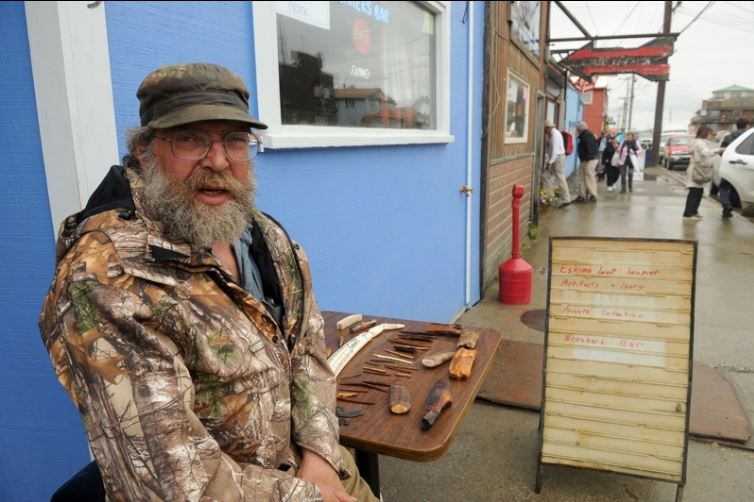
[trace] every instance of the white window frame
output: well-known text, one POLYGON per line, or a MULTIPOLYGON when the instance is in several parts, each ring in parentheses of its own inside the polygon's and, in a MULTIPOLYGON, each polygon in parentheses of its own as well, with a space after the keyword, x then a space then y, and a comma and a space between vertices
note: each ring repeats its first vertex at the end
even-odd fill
POLYGON ((25 9, 41 143, 51 215, 53 234, 57 233, 58 225, 66 217, 81 210, 111 166, 119 163, 114 105, 104 3, 90 6, 88 1, 66 1, 46 2, 26 1, 25 9))
POLYGON ((270 127, 262 132, 264 148, 279 149, 321 147, 343 147, 383 145, 449 143, 454 141, 454 136, 450 134, 450 74, 451 6, 449 1, 437 1, 419 2, 435 15, 436 56, 436 130, 344 127, 282 124, 280 99, 276 10, 274 1, 253 1, 253 19, 256 66, 257 100, 260 119, 270 127))
POLYGON ((586 91, 588 92, 583 92, 580 94, 581 100, 584 105, 589 105, 593 104, 593 91, 586 91))
POLYGON ((524 133, 523 137, 510 137, 507 130, 508 108, 508 86, 506 81, 505 92, 505 112, 504 144, 528 143, 529 137, 529 133, 528 129, 529 123, 529 114, 532 97, 531 94, 531 84, 521 76, 512 70, 508 69, 507 77, 509 82, 513 78, 528 89, 527 93, 526 106, 524 114, 524 133))

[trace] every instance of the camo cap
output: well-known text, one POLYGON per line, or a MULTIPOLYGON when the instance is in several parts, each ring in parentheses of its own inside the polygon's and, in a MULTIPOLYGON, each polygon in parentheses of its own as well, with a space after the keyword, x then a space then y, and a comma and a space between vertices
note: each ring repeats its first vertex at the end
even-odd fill
POLYGON ((267 125, 250 115, 248 109, 249 92, 242 80, 235 73, 219 65, 200 63, 188 63, 160 67, 146 76, 137 90, 137 97, 140 102, 140 117, 142 126, 149 126, 155 129, 163 129, 205 120, 233 120, 243 122, 256 129, 266 129, 267 125))

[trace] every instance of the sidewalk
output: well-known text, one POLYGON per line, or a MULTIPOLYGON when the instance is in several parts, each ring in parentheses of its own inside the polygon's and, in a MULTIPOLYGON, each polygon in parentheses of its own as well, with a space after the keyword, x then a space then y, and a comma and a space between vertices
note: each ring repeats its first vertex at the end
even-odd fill
MULTIPOLYGON (((700 210, 705 219, 697 222, 683 221, 682 214, 686 193, 682 184, 660 168, 649 168, 646 181, 635 183, 634 194, 607 193, 602 182, 597 204, 573 204, 565 208, 548 211, 540 220, 539 238, 524 256, 534 268, 533 301, 525 306, 500 305, 497 301, 497 288, 490 288, 482 301, 462 316, 462 324, 498 329, 505 339, 543 343, 544 333, 521 323, 521 315, 546 307, 546 273, 549 236, 591 236, 689 239, 699 241, 697 276, 694 357, 714 367, 731 381, 750 420, 754 414, 754 345, 750 339, 750 326, 754 325, 754 314, 749 293, 754 285, 754 224, 738 215, 728 220, 721 219, 719 203, 705 197, 700 210)), ((551 501, 674 500, 675 484, 596 471, 546 466, 542 494, 536 495, 533 491, 539 442, 539 413, 477 402, 470 411, 452 446, 442 459, 428 464, 411 463, 385 457, 379 459, 385 501, 454 501, 458 500, 551 501)), ((690 440, 684 501, 754 500, 754 453, 690 440)))

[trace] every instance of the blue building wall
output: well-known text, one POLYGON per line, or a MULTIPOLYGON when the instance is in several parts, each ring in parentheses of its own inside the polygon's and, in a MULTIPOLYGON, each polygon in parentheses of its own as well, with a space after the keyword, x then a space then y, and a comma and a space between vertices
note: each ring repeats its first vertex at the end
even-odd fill
MULTIPOLYGON (((458 190, 466 181, 467 66, 468 24, 463 22, 465 3, 452 4, 451 131, 456 141, 449 144, 268 151, 258 157, 259 205, 286 225, 291 234, 306 247, 312 263, 316 293, 322 309, 350 311, 447 322, 464 305, 465 199, 458 190)), ((0 208, 7 217, 0 222, 0 300, 5 348, 0 354, 0 387, 7 399, 0 411, 0 501, 46 501, 52 492, 90 459, 77 412, 56 379, 36 326, 39 310, 54 269, 54 229, 60 223, 51 221, 40 139, 23 2, 1 2, 0 11, 0 69, 12 78, 0 80, 0 136, 5 159, 5 189, 0 208)), ((105 3, 114 98, 120 152, 125 153, 124 130, 138 124, 138 104, 134 91, 146 73, 159 65, 185 61, 211 61, 230 67, 242 76, 256 96, 251 2, 109 2, 105 3)), ((475 1, 473 92, 473 187, 480 188, 480 163, 484 3, 475 1)), ((479 300, 479 189, 472 199, 471 304, 479 300)))
POLYGON ((578 157, 575 150, 576 146, 576 140, 577 136, 576 129, 577 124, 583 119, 583 103, 581 102, 580 95, 574 88, 569 85, 566 90, 566 109, 565 122, 566 130, 573 135, 574 143, 574 153, 567 157, 565 168, 566 177, 570 176, 575 170, 578 164, 578 157))
MULTIPOLYGON (((462 23, 465 3, 452 4, 451 132, 457 140, 450 144, 290 150, 268 150, 257 157, 258 205, 279 220, 308 252, 313 268, 315 290, 321 308, 446 322, 464 305, 465 197, 457 191, 465 182, 466 149, 467 25, 462 23)), ((183 3, 139 2, 107 2, 106 9, 117 126, 122 154, 124 130, 138 124, 136 87, 147 72, 159 65, 187 61, 210 61, 228 66, 243 77, 255 97, 256 76, 253 59, 252 7, 249 2, 199 2, 183 3)), ((476 193, 473 229, 472 304, 480 299, 478 272, 479 197, 476 193)), ((481 109, 481 71, 483 40, 483 5, 478 1, 476 76, 477 116, 481 109)), ((476 173, 478 179, 479 139, 475 143, 476 173)), ((482 130, 478 118, 475 132, 482 130)))
POLYGON ((0 70, 5 77, 0 80, 0 149, 3 153, 3 193, 0 199, 0 236, 0 305, 2 321, 0 331, 3 347, 0 353, 0 392, 5 398, 0 410, 0 501, 32 501, 47 500, 55 487, 61 484, 88 460, 87 448, 78 414, 63 389, 57 382, 38 330, 37 321, 42 302, 54 270, 54 240, 41 146, 23 2, 0 2, 0 70))

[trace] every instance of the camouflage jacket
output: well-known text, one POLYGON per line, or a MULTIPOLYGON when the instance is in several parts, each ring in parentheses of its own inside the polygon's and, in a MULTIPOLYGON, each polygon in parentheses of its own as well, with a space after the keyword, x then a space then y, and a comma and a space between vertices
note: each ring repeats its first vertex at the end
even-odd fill
POLYGON ((302 249, 290 241, 282 228, 263 214, 255 213, 253 232, 258 262, 272 292, 284 307, 280 326, 261 303, 237 284, 210 253, 165 238, 159 222, 148 219, 141 210, 141 177, 137 171, 116 166, 93 196, 85 210, 65 220, 58 240, 57 271, 40 315, 40 330, 58 377, 79 409, 110 500, 321 500, 321 495, 313 483, 294 477, 302 448, 315 451, 342 474, 335 404, 335 379, 326 361, 322 319, 312 294, 310 270, 302 249))

